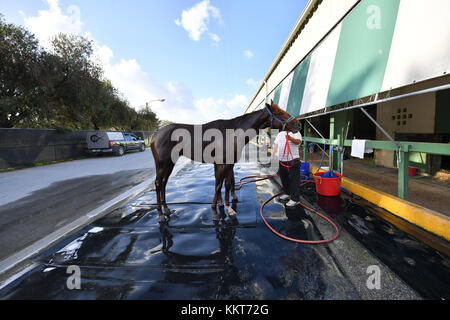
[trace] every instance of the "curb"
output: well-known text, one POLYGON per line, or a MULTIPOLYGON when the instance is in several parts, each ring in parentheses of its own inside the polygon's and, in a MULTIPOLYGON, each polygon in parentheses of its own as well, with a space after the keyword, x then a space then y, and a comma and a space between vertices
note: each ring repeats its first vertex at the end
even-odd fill
MULTIPOLYGON (((342 187, 374 204, 407 221, 423 229, 447 240, 450 241, 450 218, 440 213, 399 198, 387 193, 360 183, 348 178, 344 177, 342 179, 342 187)), ((317 171, 317 167, 311 164, 311 171, 317 171)), ((321 172, 326 170, 320 169, 321 172)))

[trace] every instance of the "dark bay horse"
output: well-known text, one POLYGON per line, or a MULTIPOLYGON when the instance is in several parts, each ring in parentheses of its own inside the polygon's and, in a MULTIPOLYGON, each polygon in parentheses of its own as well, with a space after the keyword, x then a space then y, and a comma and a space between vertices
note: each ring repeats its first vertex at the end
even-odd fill
POLYGON ((217 120, 201 125, 179 124, 170 124, 157 131, 153 136, 151 142, 151 149, 155 161, 156 173, 155 185, 157 198, 157 208, 160 222, 164 220, 163 209, 165 214, 171 213, 166 203, 166 184, 178 158, 183 155, 195 161, 214 164, 215 178, 215 193, 211 206, 214 210, 218 203, 222 206, 221 190, 225 179, 225 204, 229 209, 229 193, 233 196, 233 201, 237 201, 234 189, 235 184, 234 173, 234 164, 239 161, 243 148, 256 134, 257 130, 266 128, 281 129, 287 128, 293 131, 300 131, 300 122, 271 101, 270 105, 266 103, 265 108, 228 120, 217 120), (211 153, 212 157, 206 158, 203 153, 211 146, 213 141, 215 147, 211 153), (239 132, 251 132, 244 137, 244 142, 239 142, 239 132))

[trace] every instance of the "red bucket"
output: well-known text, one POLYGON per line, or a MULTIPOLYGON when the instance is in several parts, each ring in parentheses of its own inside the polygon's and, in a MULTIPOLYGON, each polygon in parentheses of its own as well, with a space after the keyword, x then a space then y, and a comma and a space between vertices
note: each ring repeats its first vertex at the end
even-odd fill
POLYGON ((325 178, 320 175, 322 175, 326 173, 327 172, 318 172, 320 173, 315 173, 314 176, 316 188, 317 193, 324 196, 336 196, 340 195, 341 189, 341 183, 342 175, 337 172, 332 172, 338 177, 334 178, 325 178))
POLYGON ((409 167, 409 176, 415 176, 417 173, 417 168, 413 167, 409 167))

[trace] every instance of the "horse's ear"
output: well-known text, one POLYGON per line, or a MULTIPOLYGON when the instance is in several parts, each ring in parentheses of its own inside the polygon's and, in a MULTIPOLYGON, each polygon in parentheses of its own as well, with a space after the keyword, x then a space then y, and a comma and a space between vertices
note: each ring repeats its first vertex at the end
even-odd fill
POLYGON ((273 105, 274 104, 272 99, 269 101, 271 101, 271 105, 273 105))
POLYGON ((265 103, 266 107, 269 108, 270 111, 271 104, 270 106, 268 103, 265 103))

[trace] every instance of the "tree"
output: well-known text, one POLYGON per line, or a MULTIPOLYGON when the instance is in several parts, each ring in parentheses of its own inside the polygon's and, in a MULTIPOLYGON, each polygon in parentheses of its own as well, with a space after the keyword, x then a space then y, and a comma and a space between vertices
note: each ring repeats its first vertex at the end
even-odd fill
POLYGON ((59 34, 52 39, 52 50, 46 50, 39 46, 38 42, 34 35, 25 29, 5 22, 0 14, 0 127, 16 127, 86 129, 153 130, 157 128, 159 122, 154 112, 147 108, 138 112, 129 106, 128 102, 121 96, 111 82, 104 78, 102 68, 93 58, 93 42, 85 37, 74 35, 59 34))
POLYGON ((55 85, 55 93, 56 97, 60 102, 61 113, 63 116, 60 120, 67 126, 73 126, 79 129, 89 127, 92 114, 96 112, 95 108, 97 99, 102 86, 100 79, 102 72, 101 67, 93 62, 91 58, 93 53, 93 46, 92 41, 78 35, 68 35, 60 33, 52 39, 52 49, 55 55, 60 58, 59 69, 59 75, 61 78, 55 85))
POLYGON ((152 131, 157 129, 158 127, 158 122, 159 122, 156 115, 151 109, 148 105, 143 109, 141 109, 138 113, 138 118, 139 118, 141 122, 140 127, 141 130, 152 131))
POLYGON ((40 100, 38 87, 39 85, 39 53, 38 42, 34 35, 23 28, 8 24, 4 20, 0 15, 0 127, 13 127, 21 122, 28 120, 32 121, 39 114, 40 100))
POLYGON ((160 128, 173 123, 172 121, 167 120, 163 120, 159 122, 159 126, 158 127, 160 128))

